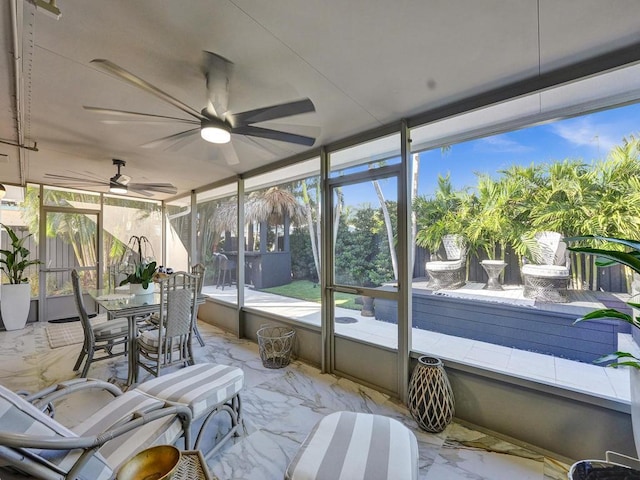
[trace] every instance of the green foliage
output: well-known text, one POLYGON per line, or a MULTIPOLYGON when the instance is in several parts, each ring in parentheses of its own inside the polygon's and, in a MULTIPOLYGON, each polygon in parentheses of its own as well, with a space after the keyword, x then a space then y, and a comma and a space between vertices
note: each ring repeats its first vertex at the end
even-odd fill
POLYGON ((131 283, 134 284, 140 284, 146 289, 153 280, 157 264, 155 261, 148 261, 145 252, 145 248, 151 248, 148 239, 143 236, 132 236, 129 241, 129 245, 137 252, 137 256, 134 271, 128 275, 125 279, 120 282, 120 285, 131 283))
POLYGON ((154 275, 156 271, 156 263, 157 262, 153 261, 149 263, 138 263, 135 267, 134 272, 130 274, 123 280, 120 283, 121 286, 129 283, 136 284, 140 284, 146 289, 153 280, 154 275))
MULTIPOLYGON (((579 236, 588 232, 608 237, 640 239, 640 140, 632 135, 610 152, 606 159, 589 165, 579 160, 568 159, 557 162, 525 166, 513 165, 501 171, 494 177, 484 174, 476 174, 478 180, 475 186, 457 190, 453 188, 449 176, 439 177, 437 190, 432 197, 419 196, 414 203, 418 226, 416 244, 434 251, 438 250, 443 234, 454 233, 462 235, 469 241, 470 250, 484 249, 491 259, 496 255, 498 245, 503 253, 509 245, 521 256, 528 256, 536 232, 551 230, 570 236, 579 236)), ((576 265, 575 275, 581 276, 580 266, 576 265)))
POLYGON ((342 216, 335 245, 336 267, 336 281, 347 285, 378 286, 385 282, 394 280, 388 245, 382 217, 379 210, 367 206, 354 211, 348 211, 342 216))
MULTIPOLYGON (((297 280, 285 285, 262 289, 261 291, 298 299, 304 300, 320 304, 322 291, 318 284, 314 282, 306 280, 297 280)), ((361 306, 355 303, 357 296, 339 292, 334 292, 334 299, 336 306, 361 311, 361 306)))
POLYGON ((418 196, 415 201, 414 207, 417 219, 417 227, 416 244, 433 252, 439 249, 442 237, 447 234, 462 234, 467 227, 473 210, 472 205, 476 199, 466 190, 455 191, 451 183, 450 175, 438 177, 438 187, 433 198, 428 198, 424 196, 418 196))
MULTIPOLYGON (((569 250, 579 253, 594 255, 598 257, 597 264, 606 267, 617 264, 622 264, 632 269, 635 273, 640 274, 640 242, 626 239, 589 235, 575 237, 565 238, 565 242, 595 242, 604 246, 600 248, 588 246, 568 246, 569 250), (607 245, 616 247, 620 245, 628 247, 629 251, 622 251, 616 248, 602 248, 607 245)), ((618 319, 626 322, 640 329, 640 318, 615 309, 607 308, 594 311, 578 319, 573 323, 598 319, 618 319)), ((615 362, 609 365, 615 367, 622 366, 631 366, 635 368, 640 368, 640 360, 631 354, 623 352, 615 352, 595 360, 599 363, 615 362)), ((632 302, 627 303, 633 308, 640 309, 640 304, 632 302)))
POLYGON ((319 282, 316 271, 308 228, 297 228, 292 231, 289 238, 290 244, 292 271, 292 277, 296 280, 310 280, 316 284, 319 282))
POLYGON ((0 249, 0 269, 8 276, 10 284, 18 284, 28 282, 28 278, 23 276, 24 269, 32 265, 36 265, 42 263, 38 260, 29 260, 30 251, 24 245, 25 241, 32 235, 30 234, 20 239, 11 228, 3 224, 0 224, 6 231, 11 242, 10 249, 0 249))

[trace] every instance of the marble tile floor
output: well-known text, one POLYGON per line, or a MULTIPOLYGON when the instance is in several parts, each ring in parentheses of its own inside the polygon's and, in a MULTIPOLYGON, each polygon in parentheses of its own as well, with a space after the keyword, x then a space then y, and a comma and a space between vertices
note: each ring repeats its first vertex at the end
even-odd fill
MULTIPOLYGON (((319 373, 317 368, 295 360, 286 368, 274 370, 264 368, 259 358, 257 345, 247 340, 238 339, 200 321, 199 328, 205 339, 205 347, 195 346, 196 361, 236 365, 244 370, 246 384, 242 396, 246 432, 225 445, 208 463, 212 472, 222 480, 231 479, 281 480, 288 463, 314 424, 325 415, 338 410, 345 410, 383 414, 397 419, 413 430, 418 438, 420 454, 420 480, 500 480, 505 479, 538 480, 567 479, 568 465, 525 448, 454 422, 441 434, 421 432, 403 405, 381 393, 343 378, 319 373)), ((14 390, 34 391, 57 382, 75 377, 71 369, 79 351, 79 344, 50 350, 46 337, 45 323, 37 323, 17 332, 0 332, 0 383, 14 390)), ((102 402, 108 401, 108 397, 93 393, 84 398, 58 405, 57 418, 63 423, 71 424, 87 415, 102 402)), ((126 358, 119 358, 92 365, 88 376, 122 382, 126 377, 126 358)), ((0 472, 0 479, 9 480, 7 476, 0 472)))

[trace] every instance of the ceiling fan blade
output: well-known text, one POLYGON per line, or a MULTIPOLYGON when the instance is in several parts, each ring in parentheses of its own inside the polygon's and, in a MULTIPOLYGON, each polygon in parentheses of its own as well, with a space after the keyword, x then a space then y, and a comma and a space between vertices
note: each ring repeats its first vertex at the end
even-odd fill
POLYGON ((223 120, 228 109, 229 87, 230 80, 233 70, 233 63, 223 57, 211 52, 203 51, 204 60, 203 61, 203 72, 205 73, 208 98, 207 112, 223 120))
POLYGON ((315 111, 315 107, 313 103, 309 98, 305 99, 261 108, 234 114, 230 120, 232 124, 240 126, 282 118, 315 111))
POLYGON ((152 197, 153 195, 153 193, 144 189, 135 188, 129 187, 127 187, 127 191, 130 192, 136 193, 147 197, 152 197))
POLYGON ((261 125, 261 127, 266 128, 302 135, 315 138, 319 136, 321 132, 321 127, 313 125, 289 124, 283 123, 276 121, 273 122, 267 122, 261 125))
POLYGON ((192 135, 200 131, 199 127, 163 137, 141 145, 142 148, 154 148, 166 142, 175 141, 180 140, 190 135, 192 135))
POLYGON ((232 128, 232 133, 252 136, 285 142, 308 146, 312 146, 315 142, 315 138, 280 131, 251 126, 244 126, 240 127, 232 128))
POLYGON ((109 183, 103 180, 100 180, 96 178, 78 177, 64 175, 44 173, 44 178, 58 181, 67 182, 75 182, 87 184, 98 185, 108 185, 109 183))
POLYGON ((83 106, 84 109, 95 113, 117 116, 126 116, 140 119, 141 120, 150 120, 154 119, 157 121, 172 121, 193 124, 200 124, 199 121, 168 116, 144 113, 140 112, 134 112, 130 111, 89 106, 83 106))
POLYGON ((142 190, 150 192, 157 192, 162 193, 173 194, 177 193, 177 188, 173 185, 169 183, 130 183, 126 188, 138 191, 142 190))
POLYGON ((179 100, 132 73, 110 61, 105 59, 95 59, 90 62, 106 72, 111 74, 128 83, 147 92, 168 103, 199 120, 203 120, 203 116, 196 110, 190 107, 179 100))
POLYGON ((271 142, 255 137, 251 137, 242 135, 238 135, 232 140, 235 142, 240 142, 250 146, 255 155, 258 155, 266 159, 270 158, 270 156, 279 156, 277 157, 289 156, 294 153, 291 149, 285 148, 285 144, 271 142))
POLYGON ((225 144, 221 144, 218 146, 225 160, 228 165, 236 165, 240 164, 240 160, 234 147, 231 142, 225 144))

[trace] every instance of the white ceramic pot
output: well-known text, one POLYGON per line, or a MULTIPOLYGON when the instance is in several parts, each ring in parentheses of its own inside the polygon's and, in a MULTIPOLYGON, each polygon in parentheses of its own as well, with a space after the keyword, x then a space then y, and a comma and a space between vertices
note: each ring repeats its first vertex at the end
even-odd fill
POLYGON ((0 302, 0 311, 4 325, 7 330, 18 330, 24 328, 28 317, 30 308, 31 292, 30 284, 26 283, 20 284, 4 284, 1 286, 2 290, 2 299, 0 302))
POLYGON ((131 283, 130 286, 130 293, 136 295, 146 295, 153 294, 155 290, 154 282, 150 282, 147 288, 143 288, 142 284, 137 284, 131 283))
POLYGON ((632 427, 637 454, 640 459, 640 369, 630 367, 630 389, 631 409, 632 427))

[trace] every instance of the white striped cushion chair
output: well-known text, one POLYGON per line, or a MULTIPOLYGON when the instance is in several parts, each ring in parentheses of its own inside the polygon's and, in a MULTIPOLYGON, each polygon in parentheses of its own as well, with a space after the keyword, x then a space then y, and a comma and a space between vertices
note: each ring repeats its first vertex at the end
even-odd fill
MULTIPOLYGON (((154 445, 175 443, 180 437, 185 436, 185 442, 189 443, 191 412, 183 406, 170 406, 165 402, 140 392, 133 391, 122 394, 115 386, 99 381, 82 379, 63 383, 47 390, 52 398, 60 398, 65 387, 75 392, 83 388, 103 388, 117 395, 114 399, 75 427, 67 428, 46 414, 24 398, 0 385, 0 468, 11 466, 14 470, 43 479, 56 479, 77 478, 83 480, 99 480, 112 478, 121 465, 143 449, 154 445)), ((44 408, 50 402, 45 395, 44 408)))
POLYGON ((396 420, 383 416, 370 414, 349 412, 335 412, 320 420, 305 440, 286 470, 285 480, 333 480, 338 479, 361 480, 418 480, 418 447, 416 438, 413 432, 396 420))
MULTIPOLYGON (((20 434, 25 436, 25 445, 34 444, 29 438, 42 437, 58 440, 78 438, 77 434, 63 426, 55 420, 36 408, 20 396, 0 385, 0 427, 2 434, 20 434)), ((11 465, 15 467, 17 460, 26 473, 41 478, 65 478, 70 469, 69 465, 73 466, 79 459, 84 450, 79 449, 72 449, 54 450, 38 448, 11 448, 5 445, 4 441, 0 440, 0 467, 11 465)), ((113 472, 103 457, 99 453, 90 457, 86 465, 79 473, 78 479, 86 480, 110 479, 113 472)))
MULTIPOLYGON (((179 419, 173 416, 167 416, 143 425, 120 436, 114 441, 107 442, 98 451, 116 472, 121 465, 132 457, 137 452, 155 445, 174 444, 182 435, 182 425, 179 419)), ((135 415, 153 412, 166 406, 166 402, 137 391, 128 391, 118 397, 72 429, 79 436, 86 436, 97 435, 133 420, 135 415)))
POLYGON ((192 412, 194 424, 202 422, 195 439, 194 449, 201 449, 203 441, 211 441, 205 434, 208 425, 218 413, 226 412, 231 420, 231 428, 205 453, 205 458, 209 458, 217 452, 231 436, 236 435, 242 423, 240 393, 244 383, 244 373, 241 368, 224 365, 205 363, 187 367, 140 384, 134 389, 169 402, 186 405, 192 412))

